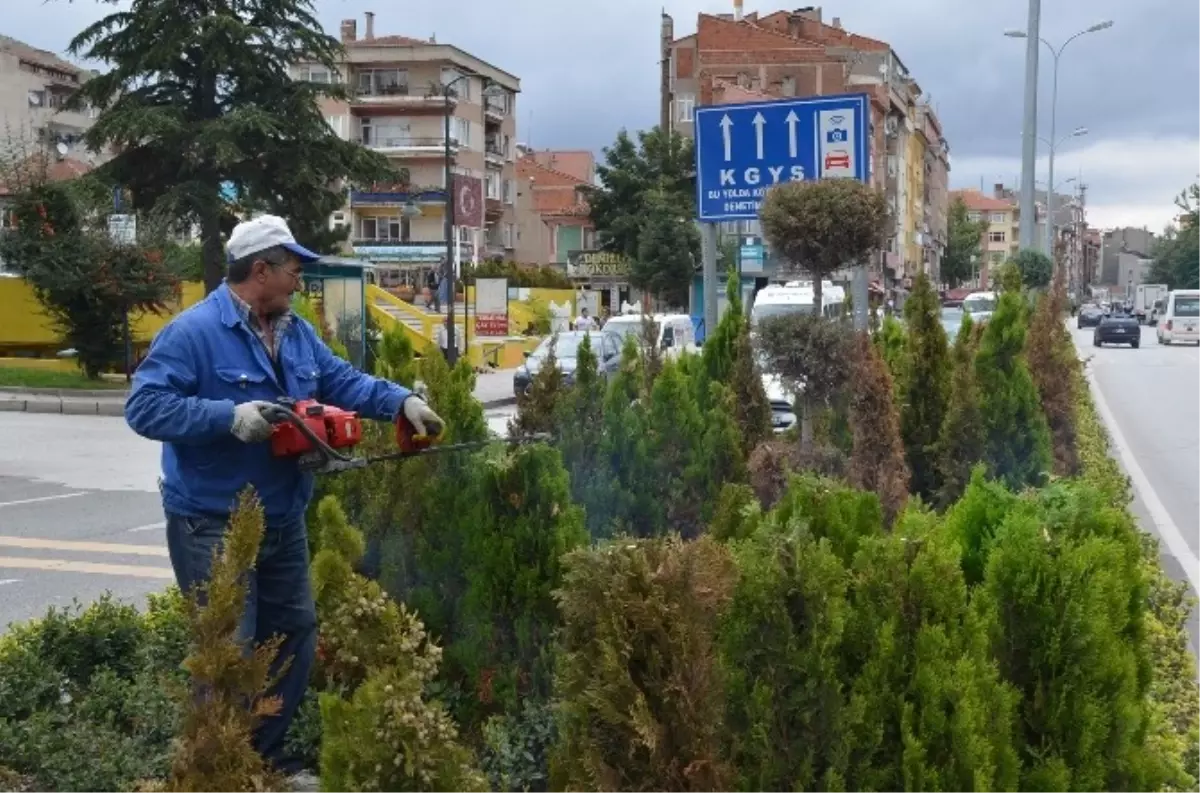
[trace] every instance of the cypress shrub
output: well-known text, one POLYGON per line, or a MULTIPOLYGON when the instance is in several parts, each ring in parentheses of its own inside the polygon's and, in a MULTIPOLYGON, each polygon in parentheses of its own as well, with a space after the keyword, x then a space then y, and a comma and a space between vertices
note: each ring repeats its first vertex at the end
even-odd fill
POLYGON ((937 463, 937 445, 947 411, 951 370, 945 330, 942 325, 940 302, 927 276, 923 273, 917 277, 912 293, 905 302, 904 311, 908 331, 904 365, 905 375, 898 385, 899 400, 901 407, 901 434, 911 475, 910 489, 927 502, 932 501, 941 484, 937 463))

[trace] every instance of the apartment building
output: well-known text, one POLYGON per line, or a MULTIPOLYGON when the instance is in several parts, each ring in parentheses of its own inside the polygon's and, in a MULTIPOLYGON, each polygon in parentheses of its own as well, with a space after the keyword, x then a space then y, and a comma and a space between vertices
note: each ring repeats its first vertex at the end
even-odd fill
POLYGON ((82 137, 98 115, 92 108, 81 112, 65 110, 67 99, 93 74, 45 50, 38 49, 12 38, 0 34, 0 137, 0 147, 24 155, 42 151, 60 158, 69 157, 85 161, 89 159, 82 137))
POLYGON ((1135 266, 1136 262, 1149 259, 1156 242, 1156 235, 1145 228, 1124 227, 1104 231, 1101 236, 1099 262, 1098 284, 1123 289, 1142 282, 1142 269, 1140 265, 1135 266))
POLYGON ((514 259, 516 247, 516 97, 520 90, 519 78, 453 45, 398 35, 376 36, 373 13, 367 13, 361 37, 356 19, 343 20, 339 35, 348 55, 334 75, 322 66, 302 63, 293 67, 296 79, 347 82, 351 95, 349 102, 325 100, 322 109, 336 134, 378 151, 409 173, 404 184, 352 185, 345 209, 331 217, 331 223, 349 225, 352 255, 411 274, 425 269, 445 255, 444 226, 447 208, 447 164, 455 202, 456 260, 514 259), (450 159, 446 162, 448 116, 450 159))
POLYGON ((535 151, 522 147, 518 164, 518 193, 530 195, 533 215, 521 220, 521 238, 518 242, 521 262, 560 265, 565 271, 570 252, 595 248, 595 232, 585 191, 595 182, 595 157, 587 151, 535 151))
POLYGON ((986 221, 987 225, 981 241, 981 256, 977 283, 984 287, 989 286, 1000 265, 1015 255, 1019 249, 1019 223, 1018 204, 1013 198, 998 194, 989 196, 977 190, 961 190, 950 193, 951 200, 961 198, 968 209, 968 219, 974 222, 986 221))
MULTIPOLYGON (((821 8, 811 6, 766 14, 742 13, 740 0, 735 0, 733 14, 698 14, 696 33, 676 38, 673 18, 663 13, 660 125, 689 137, 693 135, 693 116, 696 106, 849 93, 868 93, 871 102, 869 182, 886 192, 894 223, 887 245, 875 267, 890 287, 904 288, 922 270, 937 278, 947 233, 949 149, 933 107, 888 43, 847 31, 838 16, 824 22, 821 8)), ((757 221, 736 221, 722 226, 725 234, 760 234, 757 221)))

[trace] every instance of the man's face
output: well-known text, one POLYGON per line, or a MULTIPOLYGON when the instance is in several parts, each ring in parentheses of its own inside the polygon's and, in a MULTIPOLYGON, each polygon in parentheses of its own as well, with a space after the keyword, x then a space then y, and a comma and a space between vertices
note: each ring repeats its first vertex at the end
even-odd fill
POLYGON ((263 268, 257 273, 261 303, 270 315, 282 313, 290 308, 291 296, 302 288, 302 266, 298 258, 289 255, 282 264, 275 265, 262 260, 255 266, 263 268))

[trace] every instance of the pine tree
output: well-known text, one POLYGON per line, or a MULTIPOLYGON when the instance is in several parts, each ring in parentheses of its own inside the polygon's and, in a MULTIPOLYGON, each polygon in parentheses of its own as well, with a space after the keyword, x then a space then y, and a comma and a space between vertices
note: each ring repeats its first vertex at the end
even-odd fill
POLYGON ((706 426, 690 382, 674 362, 667 362, 654 385, 646 410, 646 455, 654 475, 642 485, 654 505, 652 522, 637 532, 640 536, 656 536, 669 532, 677 532, 686 537, 696 536, 702 528, 706 493, 705 482, 709 475, 703 453, 706 426))
POLYGON ((879 332, 872 336, 892 376, 894 382, 898 385, 902 385, 905 379, 905 363, 908 345, 908 341, 903 324, 892 315, 886 315, 882 321, 879 332))
POLYGON ((566 392, 565 378, 559 366, 555 351, 556 336, 550 342, 546 356, 541 360, 538 370, 533 377, 528 392, 518 397, 518 413, 509 423, 510 434, 521 435, 540 433, 553 433, 557 431, 562 401, 566 392))
POLYGON ((593 537, 606 536, 611 528, 612 512, 610 500, 614 482, 603 453, 605 384, 599 373, 597 357, 593 351, 589 337, 582 340, 578 350, 574 384, 560 404, 561 417, 559 424, 561 430, 560 447, 570 479, 572 499, 584 508, 590 533, 593 537))
POLYGON ((1051 291, 1040 298, 1033 316, 1025 346, 1025 354, 1029 364, 1029 368, 1040 397, 1041 406, 1050 430, 1055 473, 1060 476, 1072 476, 1078 473, 1079 465, 1075 416, 1079 362, 1071 336, 1063 323, 1067 308, 1067 300, 1064 269, 1060 269, 1055 278, 1051 291))
POLYGON ((1025 319, 1026 307, 1020 291, 1007 287, 999 296, 996 310, 985 325, 976 360, 976 370, 981 396, 980 408, 985 433, 983 459, 991 476, 1000 479, 1013 489, 1041 485, 1051 465, 1049 431, 1024 354, 1026 331, 1025 319))
POLYGON ((916 280, 913 290, 904 305, 907 333, 905 372, 900 391, 901 415, 901 431, 907 459, 912 475, 911 490, 927 501, 931 500, 940 486, 940 478, 937 471, 936 446, 947 411, 950 368, 945 330, 941 322, 941 311, 939 301, 927 276, 922 272, 916 280))
POLYGON ((857 340, 854 363, 854 385, 850 399, 850 419, 853 435, 853 447, 850 462, 850 482, 856 486, 879 494, 889 525, 898 514, 907 499, 910 474, 904 456, 904 449, 900 434, 900 420, 895 402, 892 378, 878 349, 864 333, 860 333, 857 340))

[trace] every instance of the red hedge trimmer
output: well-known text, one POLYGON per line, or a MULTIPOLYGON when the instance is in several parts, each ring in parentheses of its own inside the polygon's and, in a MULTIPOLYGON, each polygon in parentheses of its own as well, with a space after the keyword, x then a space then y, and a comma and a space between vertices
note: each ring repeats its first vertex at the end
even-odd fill
POLYGON ((544 433, 506 439, 497 438, 443 445, 435 445, 445 429, 437 423, 427 427, 428 435, 417 435, 407 421, 396 421, 397 451, 368 456, 354 456, 348 452, 361 442, 363 430, 362 420, 357 413, 309 400, 283 399, 264 412, 264 416, 275 425, 270 441, 273 455, 282 458, 297 458, 300 469, 317 473, 335 473, 363 468, 372 463, 475 450, 494 444, 518 445, 551 440, 551 436, 544 433))

